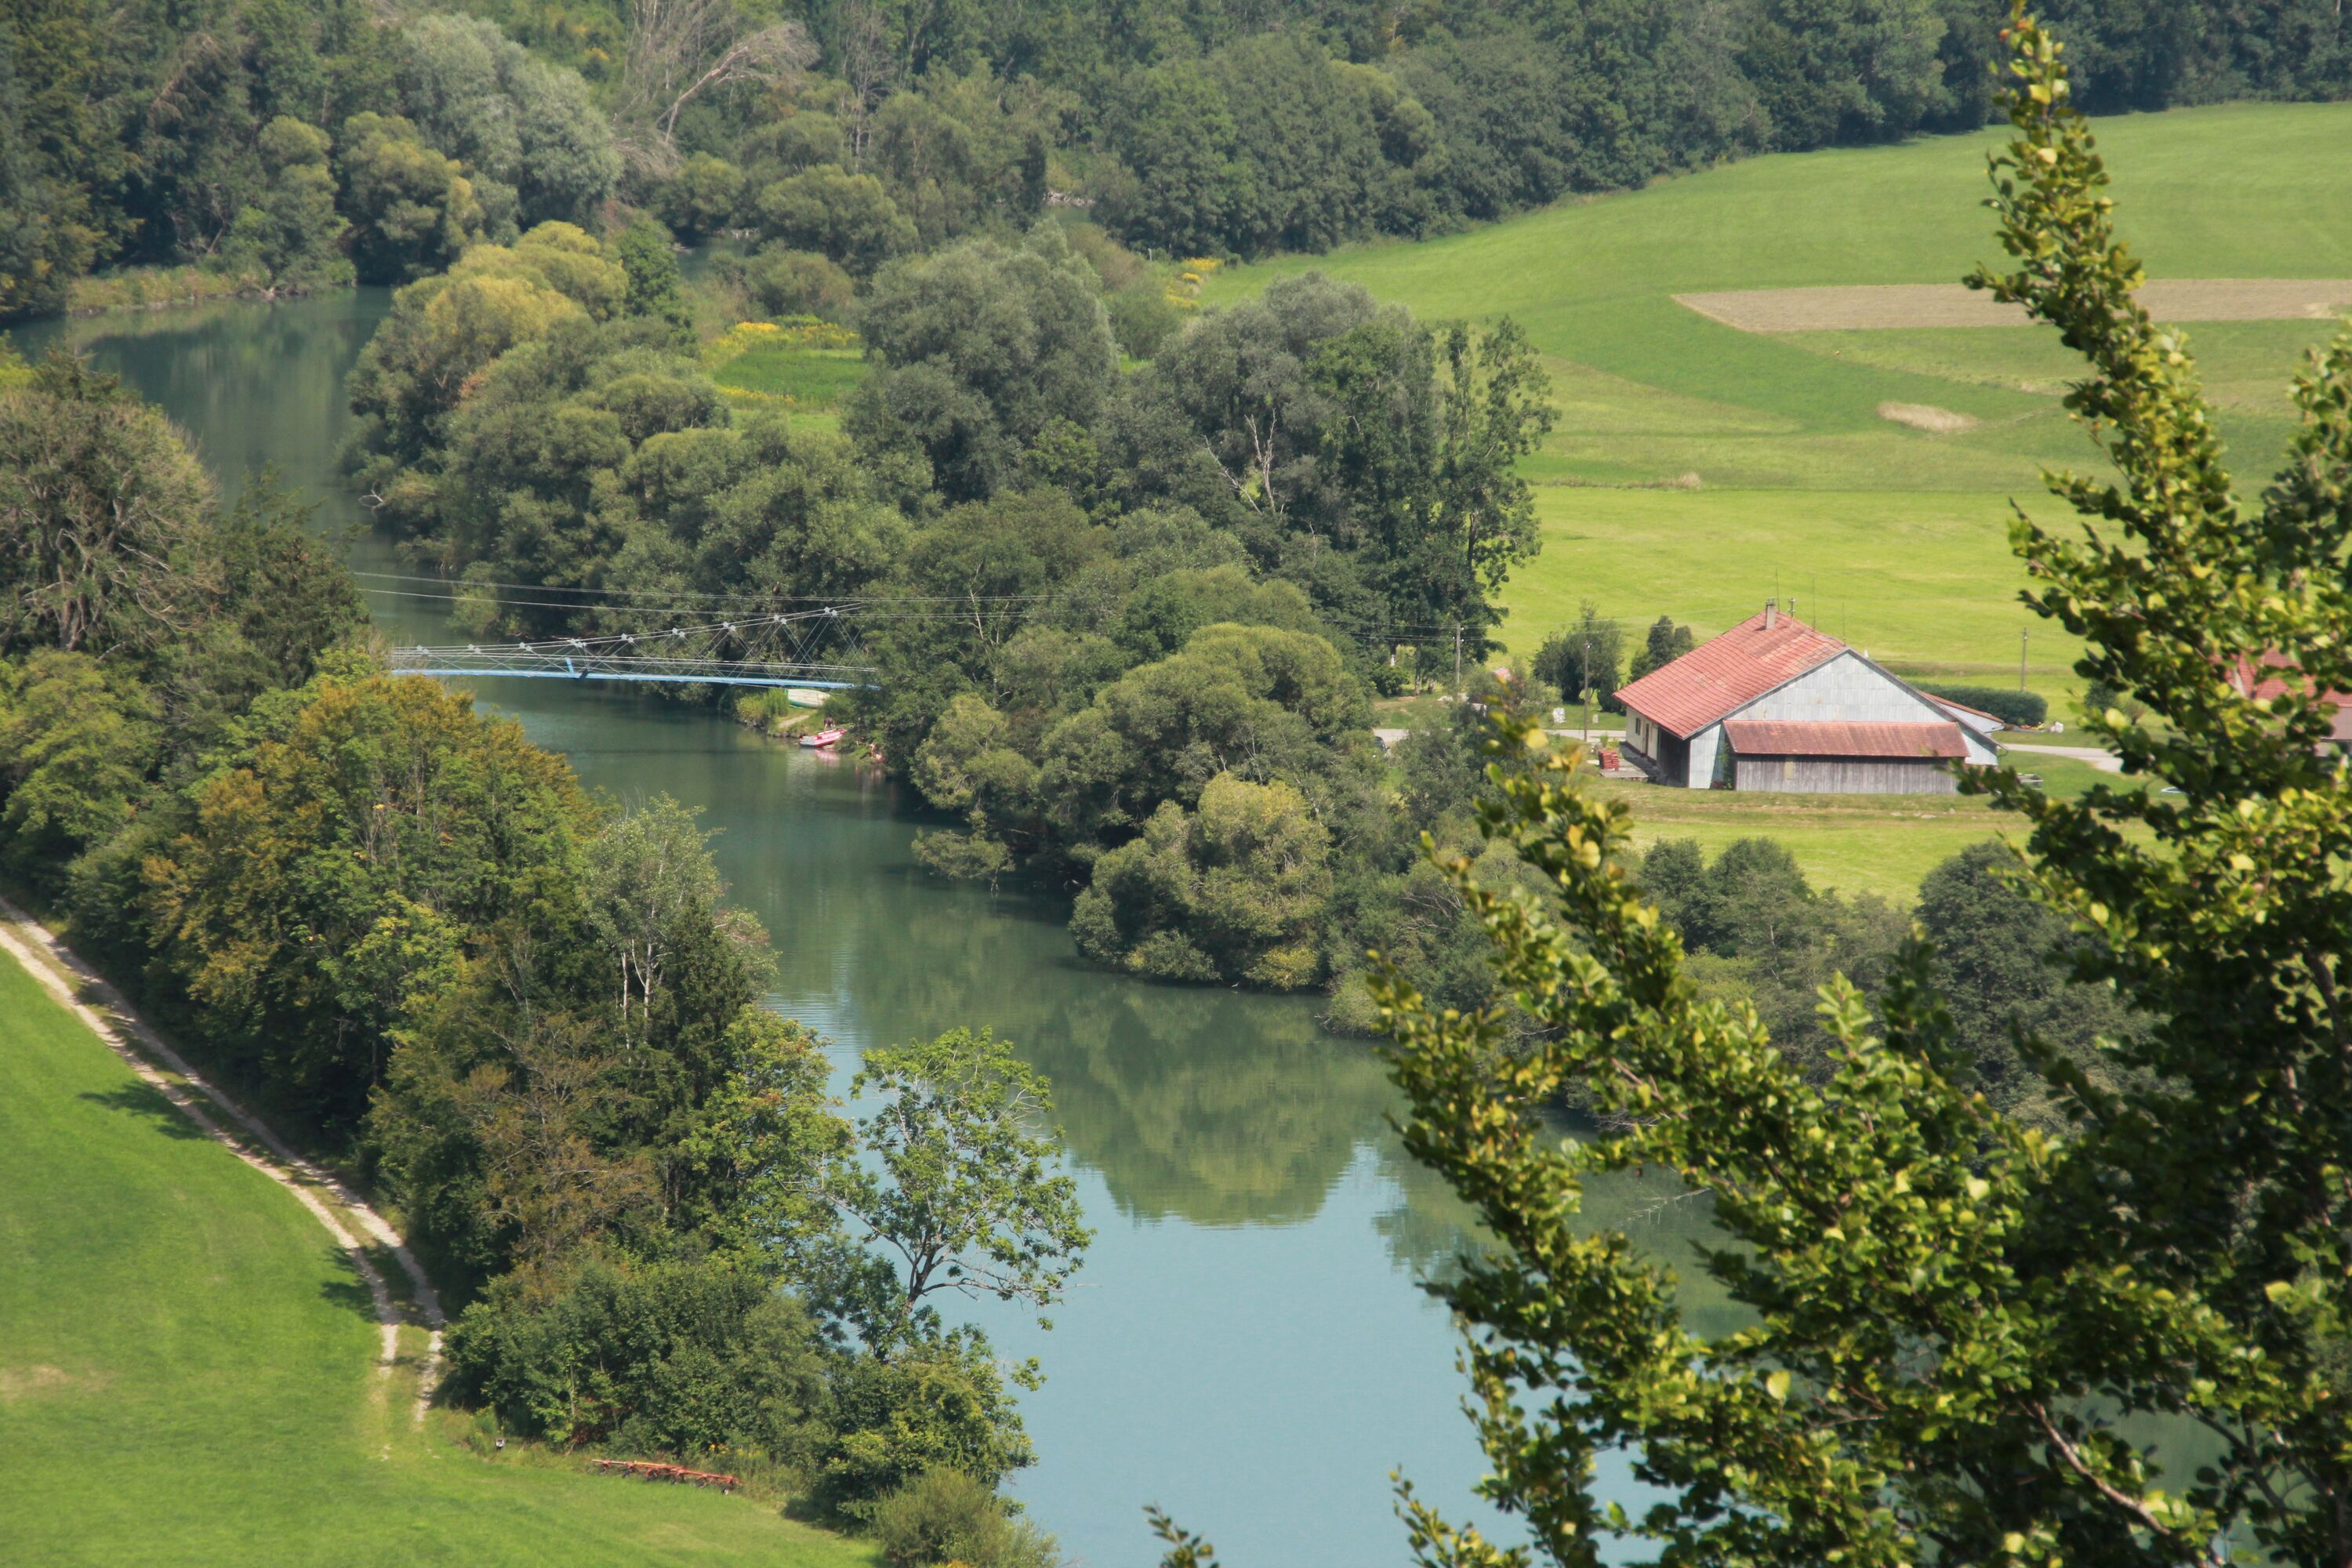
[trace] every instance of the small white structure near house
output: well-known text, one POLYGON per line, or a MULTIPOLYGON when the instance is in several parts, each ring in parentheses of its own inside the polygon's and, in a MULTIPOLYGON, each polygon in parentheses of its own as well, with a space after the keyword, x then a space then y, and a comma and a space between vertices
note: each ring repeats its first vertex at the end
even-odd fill
POLYGON ((1769 602, 1763 612, 1617 692, 1627 712, 1626 746, 1658 782, 1687 787, 1827 793, 1952 793, 1954 764, 1993 765, 2001 752, 1989 736, 1999 721, 1990 715, 1924 694, 1834 637, 1803 624, 1769 602))
POLYGON ((2000 749, 1990 739, 1993 733, 2003 727, 2003 721, 1996 715, 1956 702, 1943 697, 1923 692, 1927 700, 1959 724, 1963 730, 1975 735, 1997 753, 2000 749))

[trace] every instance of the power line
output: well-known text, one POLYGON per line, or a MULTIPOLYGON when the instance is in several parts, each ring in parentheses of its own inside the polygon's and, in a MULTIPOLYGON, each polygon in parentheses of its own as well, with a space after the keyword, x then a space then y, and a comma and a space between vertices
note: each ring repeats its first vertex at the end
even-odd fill
MULTIPOLYGON (((767 603, 799 603, 825 605, 874 619, 965 619, 967 614, 954 605, 984 605, 991 616, 1017 616, 1027 612, 1020 607, 1003 607, 1034 602, 1030 596, 1003 596, 994 599, 956 600, 948 598, 864 601, 780 596, 767 603), (896 605, 919 604, 939 606, 921 610, 902 610, 896 605)), ((497 608, 549 608, 573 612, 674 616, 681 612, 724 613, 707 604, 620 605, 588 602, 506 598, 495 599, 497 608)), ((363 586, 366 595, 454 604, 465 602, 467 595, 363 586)), ((759 612, 745 616, 746 620, 760 619, 759 612)))
MULTIPOLYGON (((737 595, 688 591, 684 597, 740 602, 793 602, 818 605, 856 603, 898 603, 1036 602, 1049 597, 1044 595, 834 595, 767 594, 737 595)), ((402 574, 353 570, 354 576, 389 581, 437 584, 448 585, 590 595, 611 595, 625 592, 619 589, 547 584, 513 583, 415 574, 402 574)))

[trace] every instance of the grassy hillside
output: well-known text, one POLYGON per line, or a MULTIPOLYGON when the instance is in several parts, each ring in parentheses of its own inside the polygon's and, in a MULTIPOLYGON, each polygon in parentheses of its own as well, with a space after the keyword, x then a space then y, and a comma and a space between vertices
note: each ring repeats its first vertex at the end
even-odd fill
POLYGON ((9 1562, 50 1564, 604 1564, 732 1563, 837 1568, 870 1562, 863 1547, 781 1520, 772 1507, 739 1497, 608 1479, 517 1456, 490 1461, 448 1442, 456 1416, 414 1425, 410 1373, 379 1372, 368 1298, 318 1223, 286 1192, 203 1136, 4 955, 0 958, 0 1532, 9 1562))
MULTIPOLYGON (((1311 267, 1356 280, 1427 317, 1515 316, 1552 360, 1560 426, 1536 460, 1547 548, 1507 593, 1512 649, 1523 653, 1590 596, 1610 615, 1643 620, 1668 612, 1712 632, 1749 613, 1777 586, 1807 615, 1883 658, 2014 672, 2022 612, 2004 529, 2011 497, 2046 510, 2036 466, 2095 457, 2057 404, 2069 358, 2051 331, 2035 327, 1749 334, 1677 305, 1675 293, 1823 285, 1950 282, 1997 252, 1982 202, 1991 133, 1892 147, 1761 158, 1423 245, 1389 244, 1223 271, 1206 280, 1207 300, 1227 300, 1311 267), (1973 429, 1937 435, 1892 423, 1877 412, 1884 403, 1927 405, 1976 420, 1973 429)), ((2352 274, 2352 187, 2341 180, 2342 149, 2352 142, 2352 104, 2234 106, 2102 121, 2125 232, 2157 278, 2336 278, 2352 274)), ((2249 489, 2258 488, 2288 430, 2281 394, 2296 356, 2330 330, 2324 321, 2208 323, 2189 329, 2249 489)), ((2036 686, 2056 686, 2068 655, 2036 624, 2036 686)))
MULTIPOLYGON (((1769 837, 1786 845, 1815 885, 1851 894, 1874 894, 1906 910, 1912 905, 1921 880, 1940 863, 1999 832, 2019 833, 2015 820, 1995 813, 1980 800, 1924 795, 1810 795, 1672 790, 1636 784, 1607 784, 1602 789, 1623 800, 1634 813, 1635 842, 1643 848, 1661 840, 1694 839, 1710 858, 1742 837, 1769 837)), ((2040 774, 2053 794, 2073 796, 2103 776, 2082 762, 2041 757, 2022 749, 2012 756, 2019 771, 2040 774)))

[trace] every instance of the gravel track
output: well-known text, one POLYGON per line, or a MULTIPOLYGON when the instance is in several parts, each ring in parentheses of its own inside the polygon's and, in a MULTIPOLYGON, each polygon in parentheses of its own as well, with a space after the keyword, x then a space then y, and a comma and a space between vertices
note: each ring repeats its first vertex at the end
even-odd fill
POLYGON ((142 1080, 156 1089, 209 1136, 291 1193, 334 1239, 369 1290, 381 1336, 379 1373, 388 1376, 397 1359, 397 1334, 407 1319, 370 1254, 371 1247, 389 1253, 409 1282, 411 1300, 428 1334, 412 1418, 421 1424, 437 1378, 446 1319, 431 1284, 413 1253, 394 1228, 355 1192, 331 1173, 296 1153, 267 1126, 190 1067, 110 986, 45 927, 4 898, 0 900, 0 947, 16 959, 40 984, 97 1035, 142 1080))

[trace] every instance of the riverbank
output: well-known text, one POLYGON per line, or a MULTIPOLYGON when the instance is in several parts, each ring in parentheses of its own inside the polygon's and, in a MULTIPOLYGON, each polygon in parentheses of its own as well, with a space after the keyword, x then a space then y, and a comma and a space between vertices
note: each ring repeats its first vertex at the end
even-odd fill
POLYGON ((726 713, 736 722, 774 740, 796 742, 799 736, 822 727, 822 710, 793 705, 782 690, 762 688, 740 691, 726 707, 726 713))
POLYGON ((255 273, 226 273, 197 266, 172 268, 141 268, 112 274, 80 278, 72 284, 64 315, 72 318, 164 310, 226 301, 280 303, 319 293, 350 292, 352 284, 330 285, 320 289, 270 284, 255 273))
POLYGON ((452 1439, 463 1418, 421 1406, 425 1325, 385 1321, 374 1279, 402 1279, 382 1250, 351 1246, 358 1221, 331 1189, 275 1170, 265 1148, 222 1146, 205 1129, 177 1074, 140 1072, 20 963, 0 956, 0 1003, 12 1023, 0 1072, 0 1510, 16 1560, 58 1563, 155 1563, 203 1565, 249 1561, 257 1540, 283 1564, 527 1563, 557 1558, 578 1568, 724 1560, 817 1568, 870 1568, 871 1546, 781 1518, 773 1505, 694 1489, 620 1484, 572 1466, 475 1458, 452 1439))

